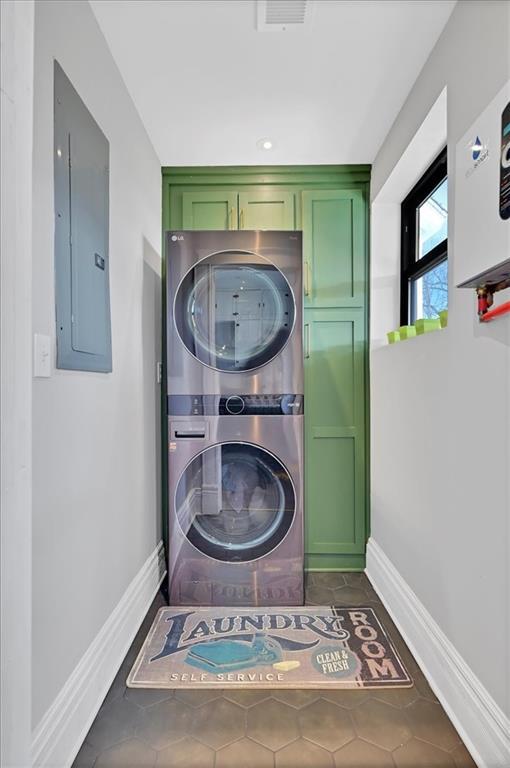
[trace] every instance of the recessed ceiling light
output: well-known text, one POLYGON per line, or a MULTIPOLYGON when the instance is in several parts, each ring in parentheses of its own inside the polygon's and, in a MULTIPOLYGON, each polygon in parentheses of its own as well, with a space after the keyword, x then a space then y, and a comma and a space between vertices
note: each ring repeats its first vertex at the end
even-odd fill
POLYGON ((267 138, 263 138, 258 141, 257 142, 257 147, 260 149, 267 150, 271 150, 273 147, 273 143, 271 139, 267 138))

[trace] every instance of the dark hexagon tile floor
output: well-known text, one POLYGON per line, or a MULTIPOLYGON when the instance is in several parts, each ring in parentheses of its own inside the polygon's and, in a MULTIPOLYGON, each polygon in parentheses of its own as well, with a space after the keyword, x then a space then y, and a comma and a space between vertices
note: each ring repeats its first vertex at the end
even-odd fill
POLYGON ((125 680, 159 607, 165 604, 161 594, 155 599, 113 683, 74 763, 75 768, 477 768, 364 573, 312 573, 307 575, 307 604, 350 605, 363 603, 373 605, 414 680, 414 686, 409 689, 358 691, 241 691, 159 691, 126 689, 125 680))

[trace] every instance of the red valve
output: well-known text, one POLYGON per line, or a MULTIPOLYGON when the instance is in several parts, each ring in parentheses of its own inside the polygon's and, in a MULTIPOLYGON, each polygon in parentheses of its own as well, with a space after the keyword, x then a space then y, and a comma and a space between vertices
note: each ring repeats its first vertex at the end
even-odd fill
POLYGON ((486 312, 487 312, 488 308, 487 294, 478 294, 478 314, 481 319, 486 312))

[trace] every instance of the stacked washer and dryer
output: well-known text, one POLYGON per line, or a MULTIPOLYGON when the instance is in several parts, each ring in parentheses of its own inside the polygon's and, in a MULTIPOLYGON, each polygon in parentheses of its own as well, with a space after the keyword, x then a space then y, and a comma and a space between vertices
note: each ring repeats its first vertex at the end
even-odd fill
POLYGON ((303 393, 301 232, 289 231, 183 231, 167 233, 167 381, 169 509, 169 596, 171 605, 298 605, 303 603, 303 393))

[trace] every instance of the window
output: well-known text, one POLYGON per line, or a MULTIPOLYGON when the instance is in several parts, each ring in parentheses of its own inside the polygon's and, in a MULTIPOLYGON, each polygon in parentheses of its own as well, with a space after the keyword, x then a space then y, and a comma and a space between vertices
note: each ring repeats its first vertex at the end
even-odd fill
POLYGON ((401 209, 401 325, 413 324, 416 319, 437 317, 439 312, 447 308, 448 300, 447 224, 448 210, 447 149, 445 148, 424 174, 403 202, 401 209))

